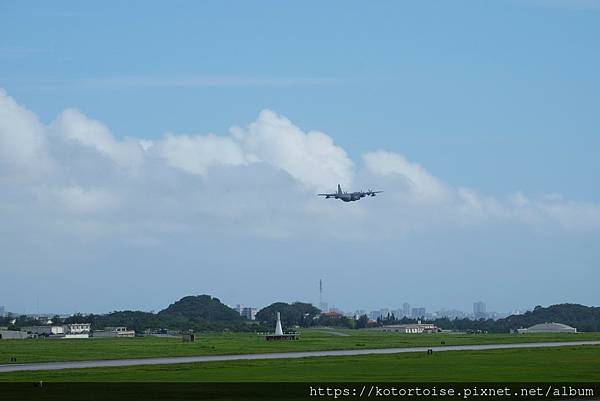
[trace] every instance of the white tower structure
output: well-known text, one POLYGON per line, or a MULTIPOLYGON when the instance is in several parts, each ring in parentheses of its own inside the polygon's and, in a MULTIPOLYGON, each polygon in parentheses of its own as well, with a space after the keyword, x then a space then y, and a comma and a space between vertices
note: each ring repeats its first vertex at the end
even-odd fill
POLYGON ((283 336, 283 332, 280 317, 280 312, 277 312, 277 321, 275 331, 275 335, 278 336, 283 336))

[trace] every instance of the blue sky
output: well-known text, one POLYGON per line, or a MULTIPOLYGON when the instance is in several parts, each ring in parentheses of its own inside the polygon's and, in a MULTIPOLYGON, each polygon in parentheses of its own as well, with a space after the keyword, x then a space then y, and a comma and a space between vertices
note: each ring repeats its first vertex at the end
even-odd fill
MULTIPOLYGON (((0 2, 0 86, 9 98, 38 118, 43 144, 30 154, 44 155, 56 169, 51 177, 21 180, 32 167, 11 159, 0 164, 6 198, 22 200, 0 209, 17 244, 4 245, 10 291, 1 303, 18 310, 32 308, 30 300, 18 293, 34 285, 30 277, 44 277, 54 288, 65 274, 85 294, 105 292, 111 275, 123 277, 114 293, 134 292, 137 303, 126 296, 86 301, 79 309, 99 311, 128 307, 152 310, 190 292, 209 292, 230 303, 263 304, 280 299, 314 301, 317 278, 325 276, 332 303, 346 309, 400 306, 404 300, 434 309, 441 306, 468 309, 472 300, 483 299, 496 310, 566 301, 598 304, 589 283, 597 279, 600 189, 596 183, 600 168, 600 112, 600 2, 593 0, 412 2, 222 2, 0 2), (316 213, 309 195, 335 185, 339 179, 357 186, 381 186, 389 195, 384 206, 370 200, 353 209, 329 205, 316 213), (164 221, 234 227, 213 234, 184 229, 173 237, 129 219, 143 198, 155 199, 161 207, 139 210, 164 215, 164 221), (277 124, 292 137, 314 130, 325 134, 335 146, 320 142, 306 147, 305 154, 277 153, 287 145, 271 148, 270 124, 277 124), (218 215, 187 209, 199 194, 187 189, 161 198, 163 192, 197 186, 211 198, 229 190, 234 197, 218 215), (131 181, 132 171, 110 173, 104 159, 59 141, 58 137, 92 147, 123 169, 139 168, 154 181, 131 181), (283 285, 279 293, 263 295, 277 283, 272 275, 283 263, 301 286, 283 285), (367 240, 324 230, 319 224, 340 226, 340 230, 378 230, 386 233, 367 240), (153 141, 156 154, 140 156, 129 139, 153 141), (101 123, 108 133, 96 142, 81 132, 92 132, 93 120, 101 123), (410 279, 440 295, 429 297, 402 284, 410 279), (130 245, 123 245, 122 237, 148 230, 153 234, 130 245), (91 224, 112 228, 86 238, 79 230, 91 224), (48 213, 66 198, 75 214, 48 213), (288 207, 270 201, 263 207, 260 195, 265 188, 288 207), (478 210, 477 221, 464 222, 466 204, 478 210), (182 205, 186 217, 168 214, 171 203, 182 205), (546 270, 545 290, 531 293, 546 270), (320 163, 331 163, 331 174, 315 172, 320 163), (142 283, 135 278, 147 268, 155 273, 142 283), (451 292, 436 277, 447 279, 462 295, 451 292), (241 127, 245 141, 229 133, 231 126, 241 127), (123 161, 131 156, 144 159, 144 167, 123 161), (202 139, 211 132, 228 143, 202 139), (115 222, 126 222, 127 228, 113 233, 115 222), (83 241, 75 246, 62 248, 72 237, 83 241), (27 224, 15 217, 24 213, 32 218, 27 224), (413 192, 399 183, 416 182, 413 192), (265 236, 264 221, 275 222, 265 236), (392 160, 377 150, 402 156, 392 160), (295 248, 307 250, 290 260, 295 248), (227 277, 211 270, 217 264, 227 277), (98 275, 95 287, 86 279, 98 275), (344 294, 347 287, 361 296, 344 294), (225 248, 239 250, 234 258, 225 248), (36 258, 26 250, 40 249, 36 258), (121 266, 138 266, 125 273, 121 266), (265 108, 276 113, 259 116, 265 108), (60 114, 72 107, 77 113, 60 114), (39 267, 46 260, 53 268, 39 267)), ((19 125, 4 124, 5 146, 19 134, 19 125)), ((68 298, 58 297, 47 307, 71 312, 68 298)))

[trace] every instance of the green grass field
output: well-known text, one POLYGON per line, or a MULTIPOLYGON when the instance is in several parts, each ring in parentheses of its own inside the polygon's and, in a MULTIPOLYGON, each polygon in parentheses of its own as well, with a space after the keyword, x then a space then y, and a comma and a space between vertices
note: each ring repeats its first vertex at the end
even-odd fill
POLYGON ((8 364, 13 356, 17 358, 17 363, 105 359, 139 358, 150 357, 256 353, 295 351, 309 351, 343 349, 380 348, 422 346, 439 346, 443 340, 446 345, 483 344, 552 341, 600 340, 600 333, 558 334, 532 334, 522 335, 500 334, 470 335, 446 334, 417 334, 413 335, 356 330, 335 330, 349 335, 339 336, 325 330, 303 330, 301 340, 292 342, 268 342, 252 333, 217 333, 199 334, 195 343, 184 343, 179 339, 173 339, 150 337, 115 339, 70 339, 0 340, 0 364, 8 364))
POLYGON ((111 368, 73 369, 69 370, 7 373, 0 375, 0 381, 174 381, 180 382, 195 381, 297 381, 313 382, 334 381, 410 381, 414 382, 427 381, 571 381, 600 381, 600 346, 580 346, 576 347, 474 351, 456 351, 411 354, 381 355, 245 361, 111 368))

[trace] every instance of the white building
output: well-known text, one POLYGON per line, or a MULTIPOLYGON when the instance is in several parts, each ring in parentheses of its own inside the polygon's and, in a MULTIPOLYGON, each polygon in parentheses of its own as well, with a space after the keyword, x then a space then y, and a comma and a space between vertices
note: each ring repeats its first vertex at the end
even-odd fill
POLYGON ((95 330, 93 333, 93 337, 135 337, 135 330, 129 330, 125 327, 107 327, 103 330, 95 330))
POLYGON ((65 334, 65 326, 61 326, 51 326, 51 334, 54 335, 61 335, 65 334))
POLYGON ((245 307, 242 310, 241 315, 247 319, 250 320, 256 320, 257 308, 245 307))
POLYGON ((80 334, 89 333, 91 329, 91 324, 89 323, 75 323, 73 324, 68 324, 67 327, 67 334, 80 334))

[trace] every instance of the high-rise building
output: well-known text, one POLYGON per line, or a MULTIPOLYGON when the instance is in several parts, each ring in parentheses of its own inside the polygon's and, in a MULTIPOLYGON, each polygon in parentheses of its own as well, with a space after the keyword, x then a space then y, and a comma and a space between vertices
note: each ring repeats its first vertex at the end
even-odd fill
POLYGON ((410 304, 405 302, 403 305, 402 312, 403 312, 403 316, 406 317, 410 316, 410 304))
POLYGON ((241 315, 247 319, 250 320, 256 320, 256 318, 257 308, 245 307, 244 307, 241 312, 241 315))
POLYGON ((479 319, 486 318, 487 316, 486 309, 486 305, 483 301, 473 302, 473 315, 475 319, 479 319))
POLYGON ((422 307, 418 307, 416 308, 412 308, 411 313, 411 317, 414 318, 418 318, 425 317, 426 313, 426 308, 422 307))
POLYGON ((5 307, 1 305, 0 306, 0 317, 4 317, 5 315, 5 307))

